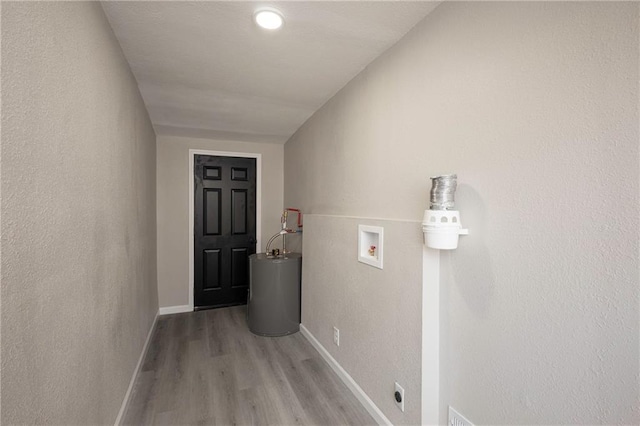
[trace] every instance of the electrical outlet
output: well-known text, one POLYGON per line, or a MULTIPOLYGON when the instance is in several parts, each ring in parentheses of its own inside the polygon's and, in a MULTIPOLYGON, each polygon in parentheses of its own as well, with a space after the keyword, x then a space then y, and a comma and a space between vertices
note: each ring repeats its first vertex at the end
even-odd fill
POLYGON ((335 345, 338 346, 340 345, 340 335, 339 328, 338 330, 335 326, 333 329, 333 340, 335 345))
POLYGON ((394 400, 399 409, 403 412, 404 412, 404 405, 405 399, 404 390, 396 381, 395 384, 394 400))
POLYGON ((470 421, 463 416, 450 406, 449 407, 448 420, 448 425, 451 426, 474 426, 470 421))

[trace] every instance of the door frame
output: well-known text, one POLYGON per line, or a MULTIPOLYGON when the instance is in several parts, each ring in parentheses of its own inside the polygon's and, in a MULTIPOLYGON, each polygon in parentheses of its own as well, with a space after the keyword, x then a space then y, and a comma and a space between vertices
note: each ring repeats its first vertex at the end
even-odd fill
POLYGON ((188 208, 189 214, 189 226, 188 230, 189 250, 189 311, 194 311, 194 212, 194 173, 195 155, 202 155, 226 157, 252 158, 256 160, 256 254, 261 246, 261 225, 262 207, 261 200, 262 184, 261 180, 262 158, 262 154, 258 153, 231 152, 225 151, 217 151, 194 149, 189 149, 189 204, 188 208))

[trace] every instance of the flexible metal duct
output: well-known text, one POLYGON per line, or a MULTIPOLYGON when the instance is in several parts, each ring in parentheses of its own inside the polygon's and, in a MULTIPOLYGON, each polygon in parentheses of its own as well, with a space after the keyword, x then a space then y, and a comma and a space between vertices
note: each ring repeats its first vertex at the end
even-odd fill
POLYGON ((430 193, 430 210, 451 210, 454 206, 454 196, 457 185, 457 174, 452 174, 450 175, 444 175, 431 177, 432 183, 432 187, 430 193))

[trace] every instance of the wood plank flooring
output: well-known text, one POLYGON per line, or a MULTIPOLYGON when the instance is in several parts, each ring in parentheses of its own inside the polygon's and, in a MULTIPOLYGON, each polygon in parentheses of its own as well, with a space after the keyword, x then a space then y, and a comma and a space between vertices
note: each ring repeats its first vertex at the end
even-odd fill
POLYGON ((374 425, 373 419, 310 344, 300 333, 288 336, 274 338, 257 336, 250 332, 246 324, 246 305, 159 317, 149 349, 135 384, 132 397, 123 421, 127 425, 192 425, 374 425))

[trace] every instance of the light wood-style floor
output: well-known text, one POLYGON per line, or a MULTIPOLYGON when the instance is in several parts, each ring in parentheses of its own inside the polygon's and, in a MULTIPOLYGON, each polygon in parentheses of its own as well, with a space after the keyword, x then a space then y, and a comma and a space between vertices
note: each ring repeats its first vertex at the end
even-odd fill
POLYGON ((366 425, 375 424, 373 419, 310 344, 300 333, 288 336, 273 338, 252 335, 246 324, 246 306, 233 307, 160 317, 147 354, 134 387, 133 394, 123 422, 128 425, 166 424, 179 425, 366 425))

